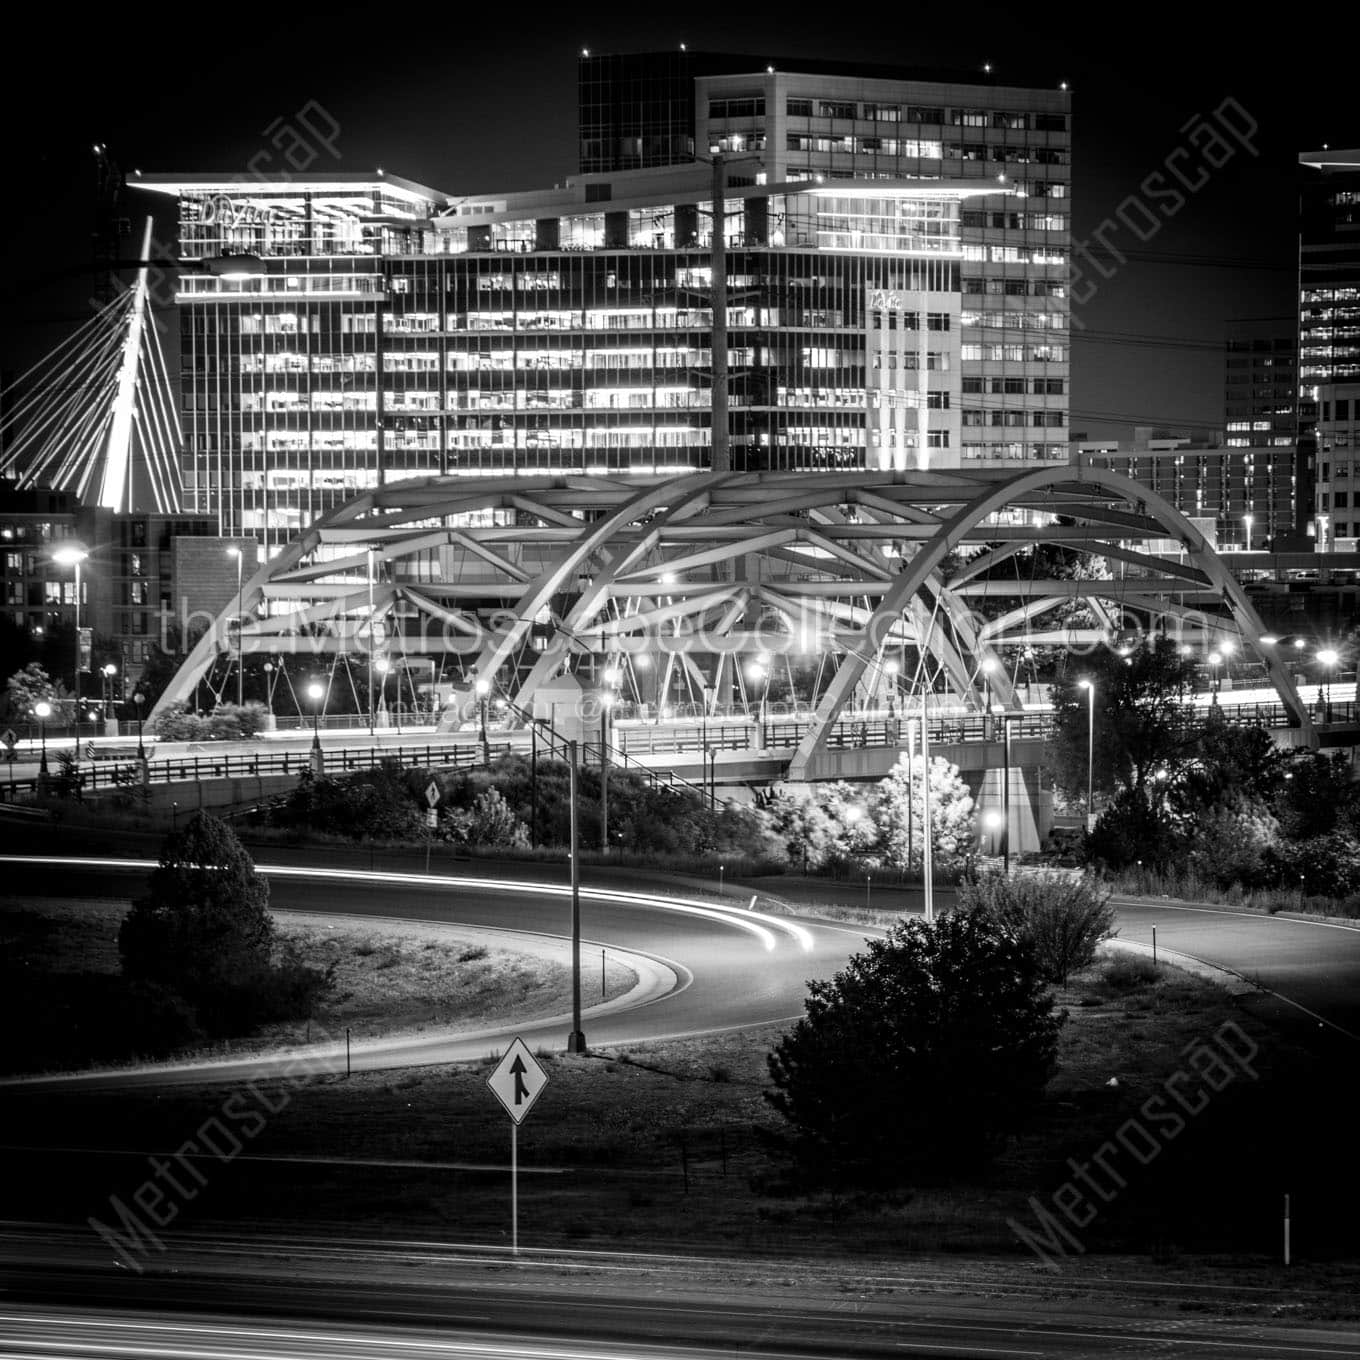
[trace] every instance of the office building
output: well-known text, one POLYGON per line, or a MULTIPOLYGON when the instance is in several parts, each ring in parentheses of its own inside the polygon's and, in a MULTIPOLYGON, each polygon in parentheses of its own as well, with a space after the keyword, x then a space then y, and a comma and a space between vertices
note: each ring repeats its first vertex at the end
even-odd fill
MULTIPOLYGON (((236 568, 223 542, 213 537, 216 522, 206 517, 116 511, 81 504, 72 493, 42 489, 20 491, 0 485, 0 556, 2 560, 4 613, 8 621, 36 643, 76 627, 77 575, 73 566, 56 559, 62 548, 77 546, 87 553, 79 573, 80 625, 86 637, 81 666, 88 671, 92 652, 99 664, 116 664, 122 685, 134 682, 154 650, 168 639, 167 621, 203 620, 224 608, 236 586, 236 568)), ((87 697, 99 694, 99 686, 89 677, 82 688, 87 697)), ((247 563, 254 566, 254 545, 247 543, 247 563)))
POLYGON ((1329 384, 1360 381, 1360 150, 1322 151, 1300 155, 1299 328, 1300 385, 1305 390, 1329 384))
POLYGON ((582 58, 582 115, 584 164, 595 168, 546 191, 452 195, 382 173, 277 177, 132 175, 130 185, 178 200, 185 509, 215 517, 219 535, 254 535, 268 554, 363 488, 433 473, 677 473, 714 464, 738 470, 940 466, 1067 459, 1069 97, 1065 90, 911 81, 880 73, 750 71, 750 57, 582 58), (713 279, 715 195, 723 195, 724 278, 713 279), (688 137, 723 154, 721 172, 693 160, 688 137), (725 325, 714 326, 714 293, 726 290, 725 325))
POLYGON ((1231 323, 1226 343, 1224 427, 1228 447, 1269 447, 1293 450, 1298 434, 1298 391, 1297 334, 1280 334, 1250 322, 1231 323))
POLYGON ((1157 492, 1198 525, 1220 550, 1265 548, 1293 529, 1295 492, 1292 458, 1281 459, 1272 446, 1227 446, 1219 439, 1197 439, 1175 431, 1136 426, 1133 438, 1125 441, 1073 440, 1072 461, 1121 473, 1157 492))

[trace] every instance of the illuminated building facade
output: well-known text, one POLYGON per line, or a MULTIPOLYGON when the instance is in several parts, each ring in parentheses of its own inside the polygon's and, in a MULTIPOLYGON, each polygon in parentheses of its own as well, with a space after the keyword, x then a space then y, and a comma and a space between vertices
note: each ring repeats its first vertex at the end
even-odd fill
POLYGON ((1192 439, 1176 432, 1137 426, 1134 439, 1127 441, 1073 441, 1072 458, 1075 463, 1119 473, 1151 489, 1193 521, 1219 550, 1246 549, 1249 529, 1252 548, 1259 550, 1292 531, 1295 521, 1295 479, 1291 458, 1281 458, 1269 443, 1246 447, 1192 439))
POLYGON ((1297 337, 1258 330, 1248 323, 1233 323, 1226 342, 1224 428, 1228 447, 1256 447, 1295 448, 1298 431, 1298 386, 1297 337))
POLYGON ((1071 93, 1057 81, 1047 88, 999 84, 991 75, 907 71, 796 59, 682 52, 623 55, 583 53, 579 62, 581 170, 610 171, 657 163, 670 147, 673 161, 719 152, 776 182, 893 179, 1006 182, 1014 197, 964 203, 960 217, 962 455, 969 459, 1033 460, 1064 456, 1070 397, 1068 286, 1071 233, 1071 93), (665 90, 664 112, 651 117, 643 94, 648 90, 665 90), (692 146, 677 132, 687 111, 693 119, 692 146), (687 110, 683 103, 686 78, 694 87, 687 110))
POLYGON ((1301 154, 1299 323, 1300 381, 1304 391, 1324 384, 1360 381, 1360 150, 1329 151, 1301 154))
MULTIPOLYGON (((178 199, 184 508, 216 517, 221 535, 252 534, 270 555, 323 513, 366 488, 422 475, 680 473, 712 464, 715 370, 725 366, 729 465, 738 471, 897 468, 1067 460, 1068 93, 844 75, 740 74, 743 58, 676 66, 638 109, 638 154, 544 192, 455 196, 383 174, 312 177, 134 176, 134 185, 178 199), (723 194, 726 314, 714 343, 713 201, 723 194), (649 160, 687 161, 689 144, 675 130, 680 113, 694 117, 697 143, 722 154, 721 190, 707 164, 646 165, 649 160), (845 119, 848 151, 821 148, 821 132, 845 119), (768 134, 755 132, 765 109, 777 109, 768 134), (864 131, 896 122, 892 137, 864 131)), ((593 85, 600 108, 614 98, 604 76, 593 85)), ((628 77, 634 94, 646 85, 642 66, 628 77)))

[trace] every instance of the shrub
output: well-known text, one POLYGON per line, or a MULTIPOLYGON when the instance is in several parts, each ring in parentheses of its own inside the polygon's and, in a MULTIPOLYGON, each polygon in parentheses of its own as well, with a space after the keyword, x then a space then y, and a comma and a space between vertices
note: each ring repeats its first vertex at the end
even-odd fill
POLYGON ((265 706, 256 702, 250 702, 239 706, 229 703, 217 705, 207 719, 208 735, 213 738, 227 740, 247 739, 255 736, 264 730, 267 713, 265 706))
POLYGON ((913 920, 896 925, 831 979, 810 982, 805 1016, 781 1039, 767 1061, 775 1089, 766 1098, 788 1123, 786 1144, 807 1178, 888 1183, 918 1172, 947 1172, 974 1165, 994 1155, 1032 1111, 1054 1069, 1058 1033, 1067 1013, 1055 1014, 1032 952, 988 913, 953 912, 932 923, 913 920))
POLYGON ((273 941, 273 922, 267 910, 269 884, 255 872, 253 862, 228 824, 206 813, 196 813, 183 828, 166 837, 158 866, 151 874, 146 895, 135 901, 120 927, 119 947, 124 973, 131 978, 167 984, 193 1002, 205 987, 237 970, 267 962, 273 941))
POLYGON ((425 836, 420 809, 405 771, 394 761, 384 761, 376 768, 341 777, 317 777, 307 769, 282 807, 273 812, 273 820, 287 825, 304 826, 319 832, 361 839, 417 840, 425 836))
POLYGON ((515 815, 496 788, 489 788, 475 798, 470 810, 454 809, 449 815, 448 820, 455 839, 465 843, 491 848, 523 848, 529 845, 528 828, 515 815))
POLYGON ((1271 873, 1269 854, 1279 843, 1279 823, 1267 810, 1257 806, 1245 805, 1240 807, 1220 806, 1210 809, 1199 818, 1192 840, 1188 860, 1192 873, 1223 886, 1239 883, 1249 888, 1267 882, 1271 873))
POLYGON ((1334 831, 1299 841, 1283 841, 1267 853, 1267 871, 1280 887, 1318 896, 1342 899, 1360 890, 1360 844, 1343 833, 1334 831))
POLYGON ((958 900, 960 910, 987 912, 1032 950, 1044 981, 1063 984, 1071 973, 1091 964, 1100 943, 1114 934, 1114 911, 1109 902, 1109 894, 1102 892, 1091 875, 1072 876, 1051 872, 1010 876, 991 874, 960 888, 958 900))
POLYGON ((186 703, 178 702, 169 705, 157 714, 151 725, 153 733, 162 739, 183 741, 207 739, 210 735, 210 721, 191 711, 186 703))
POLYGON ((1156 981, 1160 975, 1160 968, 1149 957, 1121 953, 1109 962, 1103 970, 1103 978, 1108 985, 1119 991, 1129 991, 1156 981))
POLYGON ((1101 813, 1094 828, 1086 837, 1084 849, 1088 861, 1116 869, 1142 861, 1153 867, 1162 867, 1176 859, 1181 853, 1182 844, 1178 829, 1164 809, 1151 802, 1141 789, 1129 788, 1120 792, 1106 810, 1101 813))

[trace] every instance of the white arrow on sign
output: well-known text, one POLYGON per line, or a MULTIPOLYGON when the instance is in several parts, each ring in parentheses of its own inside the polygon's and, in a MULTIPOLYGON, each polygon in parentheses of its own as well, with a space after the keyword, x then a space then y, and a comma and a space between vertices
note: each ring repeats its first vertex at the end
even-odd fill
POLYGON ((441 792, 437 783, 432 779, 425 791, 428 806, 432 809, 440 802, 441 796, 441 792))
POLYGON ((522 1121, 548 1082, 547 1074, 520 1039, 517 1035, 487 1083, 517 1126, 522 1121))

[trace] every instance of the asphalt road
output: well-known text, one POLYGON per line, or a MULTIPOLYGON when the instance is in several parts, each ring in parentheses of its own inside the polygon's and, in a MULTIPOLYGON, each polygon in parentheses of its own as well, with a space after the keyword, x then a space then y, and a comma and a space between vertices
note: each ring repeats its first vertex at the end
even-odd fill
POLYGON ((1274 994, 1241 997, 1242 1004, 1276 1022, 1301 1031, 1324 1031, 1329 1038, 1360 1044, 1360 924, 1342 924, 1237 911, 1230 908, 1166 901, 1156 903, 1116 899, 1120 939, 1151 946, 1154 925, 1159 949, 1173 950, 1228 970, 1274 994))
MULTIPOLYGON (((674 985, 639 1008, 586 1016, 583 1026, 590 1046, 609 1047, 789 1020, 801 1015, 807 980, 831 975, 864 942, 866 928, 771 916, 709 895, 664 894, 645 888, 649 875, 615 871, 588 876, 582 891, 584 1001, 589 1006, 590 964, 604 946, 652 957, 672 971, 674 985)), ((1250 913, 1187 903, 1118 900, 1119 938, 1150 946, 1155 925, 1158 946, 1221 967, 1268 990, 1241 997, 1242 1003, 1276 1024, 1352 1048, 1360 1039, 1360 927, 1250 913)), ((356 868, 306 868, 271 861, 304 857, 260 849, 259 866, 271 879, 271 902, 281 909, 456 923, 561 936, 570 934, 570 908, 559 866, 464 864, 429 877, 356 868), (515 880, 517 872, 554 882, 515 880)), ((7 893, 130 898, 137 893, 148 869, 139 866, 26 863, 14 854, 0 857, 7 893)), ((509 1031, 499 1028, 456 1036, 374 1041, 353 1047, 350 1062, 358 1070, 476 1059, 503 1048, 509 1031)), ((96 1085, 236 1079, 287 1065, 291 1056, 268 1060, 246 1059, 187 1068, 52 1079, 53 1083, 96 1085)), ((571 1024, 560 1015, 518 1029, 530 1047, 562 1051, 571 1024)), ((316 1061, 343 1062, 343 1041, 307 1050, 316 1061)))
MULTIPOLYGON (((715 1356, 816 1357, 880 1356, 1045 1357, 1217 1357, 1221 1360, 1302 1360, 1355 1355, 1360 1333, 1349 1323, 1307 1324, 1246 1315, 1277 1293, 1233 1284, 1184 1285, 1144 1279, 1136 1266, 1092 1282, 1027 1278, 1013 1264, 863 1263, 859 1284, 819 1262, 667 1258, 622 1252, 540 1253, 515 1261, 444 1243, 251 1242, 243 1238, 177 1238, 174 1253, 140 1275, 114 1269, 100 1255, 98 1239, 75 1228, 16 1234, 0 1230, 0 1256, 14 1291, 0 1301, 0 1333, 5 1357, 161 1356, 205 1360, 296 1360, 452 1356, 504 1360, 706 1360, 715 1356)), ((1326 1309, 1327 1296, 1305 1288, 1295 1306, 1326 1309)))
MULTIPOLYGON (((615 947, 655 958, 672 970, 677 984, 639 1008, 584 1016, 583 1027, 591 1047, 608 1047, 790 1020, 802 1014, 807 979, 832 974, 865 941, 862 927, 801 923, 698 897, 665 898, 620 887, 582 889, 581 916, 585 1002, 589 1005, 590 967, 602 947, 615 947)), ((312 869, 275 865, 262 854, 256 866, 271 879, 271 904, 280 909, 451 923, 563 936, 570 935, 570 903, 564 885, 484 879, 474 883, 434 875, 423 881, 378 871, 312 869)), ((349 1059, 356 1070, 478 1059, 504 1046, 509 1033, 519 1033, 531 1048, 565 1049, 570 1017, 451 1037, 427 1036, 355 1044, 349 1059)), ((14 856, 0 856, 6 893, 16 896, 134 897, 140 890, 148 868, 120 866, 112 860, 97 864, 25 862, 14 856)), ((233 1080, 283 1069, 296 1055, 48 1079, 42 1085, 132 1085, 176 1081, 233 1080)), ((344 1044, 308 1048, 310 1059, 344 1063, 344 1044)))

